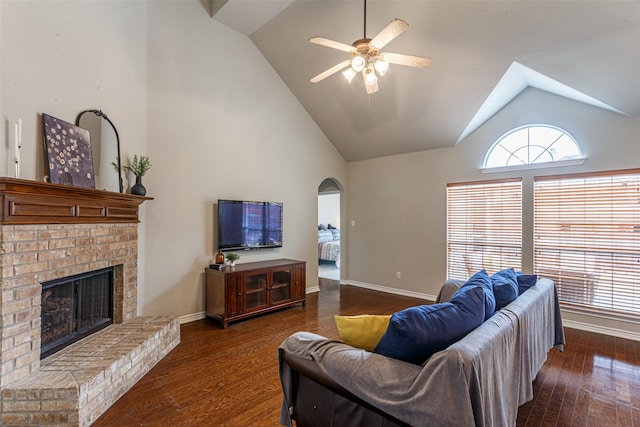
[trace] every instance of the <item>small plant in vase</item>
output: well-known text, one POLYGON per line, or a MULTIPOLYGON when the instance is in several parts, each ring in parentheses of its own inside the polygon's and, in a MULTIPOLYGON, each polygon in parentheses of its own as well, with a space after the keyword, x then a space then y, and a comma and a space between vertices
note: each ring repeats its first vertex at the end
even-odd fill
POLYGON ((225 254, 225 259, 227 260, 227 264, 232 267, 234 267, 237 260, 241 258, 240 257, 238 254, 232 252, 230 253, 225 254))
POLYGON ((131 188, 131 194, 139 195, 143 196, 146 195, 146 188, 142 185, 141 178, 147 173, 151 166, 150 160, 148 156, 142 156, 134 155, 132 160, 129 160, 127 165, 123 166, 125 170, 132 173, 136 178, 136 182, 131 188))

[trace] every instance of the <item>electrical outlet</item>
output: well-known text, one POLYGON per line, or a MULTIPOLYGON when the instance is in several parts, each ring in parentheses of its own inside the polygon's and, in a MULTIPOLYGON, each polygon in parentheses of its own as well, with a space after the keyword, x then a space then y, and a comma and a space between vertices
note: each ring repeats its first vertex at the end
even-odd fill
POLYGON ((396 273, 396 279, 401 279, 401 273, 402 272, 398 271, 396 273))

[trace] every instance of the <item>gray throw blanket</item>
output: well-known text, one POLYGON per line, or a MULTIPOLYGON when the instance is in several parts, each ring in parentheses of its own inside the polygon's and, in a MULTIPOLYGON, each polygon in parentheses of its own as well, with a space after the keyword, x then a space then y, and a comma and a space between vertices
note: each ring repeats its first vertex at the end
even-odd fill
POLYGON ((282 351, 297 357, 313 361, 318 371, 363 400, 396 418, 413 426, 513 426, 516 422, 518 406, 532 399, 533 395, 532 383, 546 359, 548 350, 553 346, 563 350, 564 337, 555 287, 552 281, 541 278, 538 283, 463 338, 446 349, 435 354, 421 366, 390 358, 363 350, 307 332, 298 332, 287 338, 280 346, 280 373, 284 396, 281 418, 282 425, 292 426, 293 401, 295 382, 290 368, 282 359, 282 351))

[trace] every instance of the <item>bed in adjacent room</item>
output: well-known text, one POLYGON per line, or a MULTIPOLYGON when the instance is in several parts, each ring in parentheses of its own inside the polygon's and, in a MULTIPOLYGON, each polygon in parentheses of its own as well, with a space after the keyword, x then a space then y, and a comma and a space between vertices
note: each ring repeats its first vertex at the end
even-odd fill
POLYGON ((318 225, 318 257, 320 262, 335 262, 337 266, 339 266, 340 258, 340 230, 328 224, 329 225, 318 225))

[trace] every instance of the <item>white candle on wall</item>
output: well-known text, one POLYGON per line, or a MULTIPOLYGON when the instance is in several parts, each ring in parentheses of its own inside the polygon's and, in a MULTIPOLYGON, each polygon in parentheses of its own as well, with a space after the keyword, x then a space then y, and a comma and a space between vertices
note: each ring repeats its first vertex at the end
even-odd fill
POLYGON ((21 148, 22 142, 22 121, 20 117, 18 120, 18 148, 21 148))
POLYGON ((21 119, 16 123, 14 123, 15 141, 15 153, 14 157, 15 173, 15 178, 19 178, 20 174, 19 170, 20 156, 20 150, 21 128, 21 119))
POLYGON ((14 127, 15 147, 15 153, 14 157, 16 161, 17 160, 19 155, 19 130, 18 123, 14 123, 14 127))

